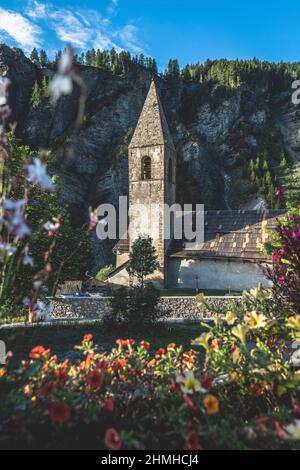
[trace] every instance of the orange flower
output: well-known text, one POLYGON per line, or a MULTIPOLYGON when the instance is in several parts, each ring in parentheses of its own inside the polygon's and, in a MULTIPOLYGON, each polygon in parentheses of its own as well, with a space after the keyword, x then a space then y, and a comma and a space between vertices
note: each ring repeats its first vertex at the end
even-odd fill
POLYGON ((150 346, 150 343, 146 341, 142 340, 140 343, 141 347, 142 347, 146 350, 149 350, 150 346))
POLYGON ((100 388, 103 384, 103 378, 102 374, 99 370, 95 369, 89 373, 87 377, 87 382, 90 387, 96 389, 96 388, 100 388))
POLYGON ((148 362, 147 366, 149 367, 153 367, 155 365, 156 361, 157 360, 153 359, 152 360, 148 362))
POLYGON ((211 346, 210 346, 212 350, 218 350, 219 348, 222 344, 222 340, 220 339, 214 339, 211 344, 211 346))
POLYGON ((63 424, 69 420, 71 416, 71 410, 70 406, 65 403, 61 402, 56 402, 50 407, 49 411, 49 415, 52 422, 56 424, 63 424))
POLYGON ((122 442, 120 437, 117 431, 114 428, 110 428, 106 430, 104 441, 106 447, 112 450, 120 450, 122 445, 122 442))
POLYGON ((187 440, 183 448, 183 450, 201 450, 201 446, 199 440, 199 436, 197 432, 195 431, 190 431, 188 434, 187 440))
POLYGON ((104 408, 103 406, 104 410, 105 410, 109 412, 113 412, 114 408, 114 403, 112 399, 111 398, 107 398, 109 399, 106 399, 104 403, 104 408))
POLYGON ((61 384, 65 384, 67 382, 68 378, 68 373, 67 369, 63 368, 60 368, 55 371, 55 377, 58 381, 61 384))
POLYGON ((203 401, 203 403, 205 407, 208 414, 215 414, 219 412, 219 403, 218 399, 214 396, 212 395, 208 395, 203 401))
POLYGON ((4 368, 0 368, 0 378, 4 376, 5 374, 5 369, 4 368))
POLYGON ((84 334, 83 341, 85 342, 89 342, 93 340, 93 335, 91 334, 86 334, 85 336, 84 334))
POLYGON ((50 349, 47 349, 47 350, 42 346, 36 346, 36 347, 32 349, 29 355, 30 359, 38 359, 47 355, 50 351, 50 349))
POLYGON ((169 345, 168 343, 167 350, 168 351, 174 351, 176 348, 176 344, 174 343, 170 343, 169 345))

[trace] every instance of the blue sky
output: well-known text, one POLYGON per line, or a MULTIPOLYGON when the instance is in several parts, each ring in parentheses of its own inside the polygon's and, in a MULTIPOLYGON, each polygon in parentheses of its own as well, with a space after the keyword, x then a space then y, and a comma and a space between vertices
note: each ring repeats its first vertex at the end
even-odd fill
POLYGON ((156 58, 160 68, 164 68, 169 58, 178 58, 181 66, 210 58, 250 58, 254 57, 274 61, 300 61, 300 0, 254 0, 250 2, 241 0, 67 0, 38 1, 34 0, 0 0, 0 41, 13 46, 22 47, 27 54, 33 47, 46 49, 50 55, 67 43, 72 43, 79 51, 93 47, 102 49, 113 47, 129 50, 133 53, 143 53, 156 58))

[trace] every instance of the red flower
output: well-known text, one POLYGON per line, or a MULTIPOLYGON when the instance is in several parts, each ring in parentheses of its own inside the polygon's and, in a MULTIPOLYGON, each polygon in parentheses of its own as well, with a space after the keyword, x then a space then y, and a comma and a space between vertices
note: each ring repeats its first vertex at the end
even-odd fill
POLYGON ((210 390, 213 386, 213 380, 211 376, 207 375, 203 377, 202 385, 206 390, 210 390))
POLYGON ((142 346, 145 350, 149 350, 150 346, 150 343, 146 341, 145 342, 144 340, 140 342, 141 348, 142 346))
POLYGON ((174 351, 176 349, 176 345, 175 343, 171 343, 167 345, 167 351, 174 351))
POLYGON ((156 353, 156 359, 159 359, 164 353, 165 355, 165 350, 164 348, 160 348, 156 353))
POLYGON ((62 402, 56 402, 50 407, 49 411, 49 415, 52 422, 56 424, 63 424, 69 420, 71 415, 71 410, 70 406, 62 402))
POLYGON ((120 437, 117 431, 114 428, 110 428, 106 430, 104 441, 106 447, 112 450, 120 450, 122 445, 122 442, 120 437))
POLYGON ((113 412, 114 408, 114 403, 112 399, 111 398, 107 398, 109 399, 106 399, 104 403, 104 408, 103 406, 104 410, 105 410, 109 412, 113 412))
POLYGON ((33 359, 38 359, 43 357, 47 355, 50 351, 50 349, 47 349, 47 350, 42 346, 36 346, 36 347, 32 349, 29 355, 30 358, 33 359))
POLYGON ((190 431, 188 434, 187 440, 184 446, 183 450, 201 450, 201 444, 200 446, 199 436, 197 432, 195 431, 190 431))
POLYGON ((231 345, 231 349, 230 347, 231 351, 235 352, 233 351, 235 351, 239 349, 240 348, 236 345, 235 344, 231 345))
POLYGON ((86 334, 85 336, 84 334, 83 341, 85 342, 89 342, 93 340, 93 335, 91 334, 86 334))
POLYGON ((54 387, 54 383, 51 381, 49 382, 48 382, 41 387, 40 388, 38 391, 40 394, 44 395, 48 395, 53 391, 54 387))
POLYGON ((87 377, 87 382, 90 387, 96 389, 96 388, 100 388, 103 384, 103 378, 102 374, 99 370, 95 369, 89 373, 87 377))
POLYGON ((55 376, 59 383, 61 384, 65 384, 67 382, 68 378, 68 373, 67 369, 63 368, 60 368, 55 371, 55 376))
POLYGON ((254 397, 258 397, 262 394, 262 390, 260 386, 256 384, 255 384, 251 386, 250 391, 251 395, 254 397))

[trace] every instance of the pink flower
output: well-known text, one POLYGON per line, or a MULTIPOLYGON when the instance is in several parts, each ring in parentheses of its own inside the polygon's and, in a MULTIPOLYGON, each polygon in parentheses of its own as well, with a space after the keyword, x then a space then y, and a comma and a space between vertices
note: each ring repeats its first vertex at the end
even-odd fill
POLYGON ((47 165, 37 158, 35 158, 34 163, 29 165, 26 167, 27 175, 27 181, 28 181, 35 184, 39 184, 42 189, 45 190, 53 190, 54 186, 50 177, 46 172, 47 165))
POLYGON ((292 232, 291 236, 293 240, 297 240, 300 236, 300 231, 295 231, 293 232, 292 232))
POLYGON ((276 193, 275 193, 277 197, 282 197, 285 193, 285 189, 283 187, 279 187, 276 189, 276 193))
POLYGON ((284 276, 280 276, 278 280, 281 285, 283 285, 285 282, 285 277, 284 276))
POLYGON ((42 226, 47 230, 49 238, 50 237, 52 237, 56 231, 60 228, 61 223, 60 222, 60 218, 59 217, 53 218, 53 222, 49 221, 47 222, 42 226))
POLYGON ((10 81, 8 78, 1 76, 0 79, 0 106, 4 106, 7 104, 8 92, 8 88, 11 82, 10 81))
POLYGON ((3 200, 2 206, 4 210, 5 214, 3 219, 0 219, 0 222, 4 223, 9 232, 14 232, 18 238, 23 238, 27 235, 30 235, 31 231, 25 223, 24 220, 24 206, 27 200, 23 199, 18 201, 14 201, 9 199, 3 200))
POLYGON ((278 262, 279 262, 281 258, 280 257, 278 254, 277 250, 274 250, 272 254, 272 259, 273 263, 278 262))

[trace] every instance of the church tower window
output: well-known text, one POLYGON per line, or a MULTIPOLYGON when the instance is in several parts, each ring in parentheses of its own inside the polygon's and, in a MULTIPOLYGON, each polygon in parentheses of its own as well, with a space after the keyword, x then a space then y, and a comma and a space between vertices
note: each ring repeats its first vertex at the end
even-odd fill
POLYGON ((141 173, 142 180, 150 180, 151 178, 151 158, 148 156, 144 157, 143 156, 142 163, 141 173))

